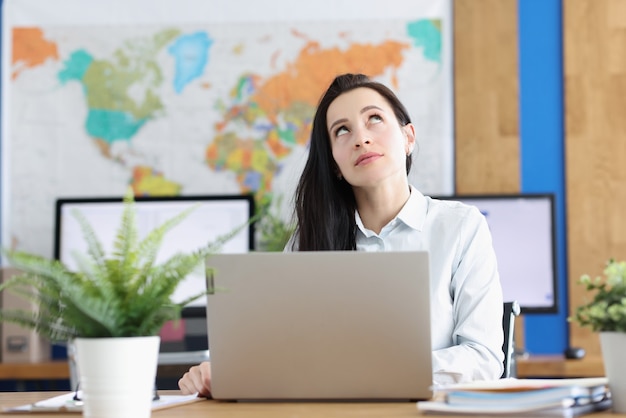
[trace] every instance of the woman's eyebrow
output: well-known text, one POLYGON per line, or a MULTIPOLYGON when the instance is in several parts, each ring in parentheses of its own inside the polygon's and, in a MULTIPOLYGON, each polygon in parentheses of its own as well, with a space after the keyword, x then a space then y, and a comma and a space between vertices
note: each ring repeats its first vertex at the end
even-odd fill
POLYGON ((383 111, 383 109, 375 105, 370 105, 365 107, 359 112, 362 114, 372 109, 374 109, 378 110, 383 111))
POLYGON ((331 132, 332 132, 335 125, 347 122, 349 120, 346 118, 341 118, 343 119, 339 119, 333 122, 328 129, 330 133, 331 132))

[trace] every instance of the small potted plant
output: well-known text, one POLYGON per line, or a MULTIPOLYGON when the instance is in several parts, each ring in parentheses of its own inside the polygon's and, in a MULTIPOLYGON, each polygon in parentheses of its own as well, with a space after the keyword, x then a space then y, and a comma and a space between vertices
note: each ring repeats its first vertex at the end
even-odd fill
POLYGON ((592 278, 586 274, 581 277, 580 281, 593 296, 590 302, 576 308, 569 320, 575 322, 584 327, 589 327, 595 332, 599 332, 605 371, 613 397, 613 411, 626 414, 626 364, 623 360, 623 354, 626 347, 626 261, 617 261, 610 259, 603 272, 603 277, 592 278))
POLYGON ((0 310, 0 320, 12 322, 35 331, 53 341, 73 341, 76 349, 79 378, 84 403, 83 416, 101 416, 138 418, 150 416, 160 340, 158 334, 166 321, 179 319, 182 307, 207 293, 200 293, 178 303, 172 302, 172 296, 177 286, 188 274, 204 265, 205 258, 239 231, 234 231, 213 243, 188 254, 177 254, 160 264, 156 264, 157 254, 165 234, 188 215, 188 209, 153 230, 141 241, 138 235, 132 190, 124 196, 124 209, 111 254, 105 254, 102 246, 88 222, 78 211, 74 213, 81 226, 89 254, 75 254, 79 271, 71 271, 58 261, 20 251, 4 250, 9 263, 23 273, 9 279, 0 286, 0 291, 9 291, 32 302, 38 311, 0 310))

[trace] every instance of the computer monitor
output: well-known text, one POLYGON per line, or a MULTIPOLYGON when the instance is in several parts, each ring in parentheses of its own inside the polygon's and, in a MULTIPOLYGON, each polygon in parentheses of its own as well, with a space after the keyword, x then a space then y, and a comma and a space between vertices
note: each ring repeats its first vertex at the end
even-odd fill
MULTIPOLYGON (((256 210, 252 195, 203 195, 199 196, 154 197, 135 197, 136 219, 140 238, 144 237, 148 232, 191 206, 197 205, 193 211, 179 224, 165 235, 157 259, 157 263, 166 260, 175 253, 193 251, 240 227, 245 226, 239 233, 227 241, 220 251, 226 253, 240 253, 254 250, 254 225, 250 220, 256 210)), ((105 198, 61 198, 56 200, 54 256, 70 269, 77 269, 77 263, 72 255, 75 251, 85 254, 87 247, 80 225, 73 213, 76 210, 80 211, 92 227, 107 253, 112 250, 115 236, 120 223, 124 205, 122 197, 109 197, 105 198)), ((203 269, 200 265, 197 270, 183 281, 176 290, 172 298, 175 302, 179 302, 206 289, 206 282, 203 269)), ((183 308, 183 317, 205 317, 206 298, 202 297, 183 308)))
POLYGON ((554 194, 512 194, 508 195, 473 195, 440 196, 436 198, 460 201, 477 207, 486 218, 491 232, 503 290, 504 301, 518 300, 523 314, 532 313, 558 313, 556 250, 556 233, 554 199, 554 194))

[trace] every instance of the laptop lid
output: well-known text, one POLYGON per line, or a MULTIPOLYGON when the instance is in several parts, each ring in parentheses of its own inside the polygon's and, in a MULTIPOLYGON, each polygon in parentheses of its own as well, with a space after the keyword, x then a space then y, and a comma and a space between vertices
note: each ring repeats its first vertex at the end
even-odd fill
POLYGON ((430 321, 428 253, 424 252, 343 252, 307 252, 220 254, 210 256, 206 263, 214 270, 207 283, 217 290, 207 298, 207 320, 212 376, 212 395, 215 399, 234 400, 393 399, 413 400, 431 398, 432 363, 430 321))

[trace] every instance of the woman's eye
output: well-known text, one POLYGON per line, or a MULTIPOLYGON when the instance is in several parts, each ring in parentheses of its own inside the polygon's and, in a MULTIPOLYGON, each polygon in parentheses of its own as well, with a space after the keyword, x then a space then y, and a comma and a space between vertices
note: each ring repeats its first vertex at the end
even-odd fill
POLYGON ((373 123, 377 123, 382 122, 383 119, 382 118, 380 115, 375 114, 369 117, 369 121, 373 123))
POLYGON ((348 129, 344 126, 341 126, 335 130, 335 136, 337 137, 342 135, 348 133, 348 129))

